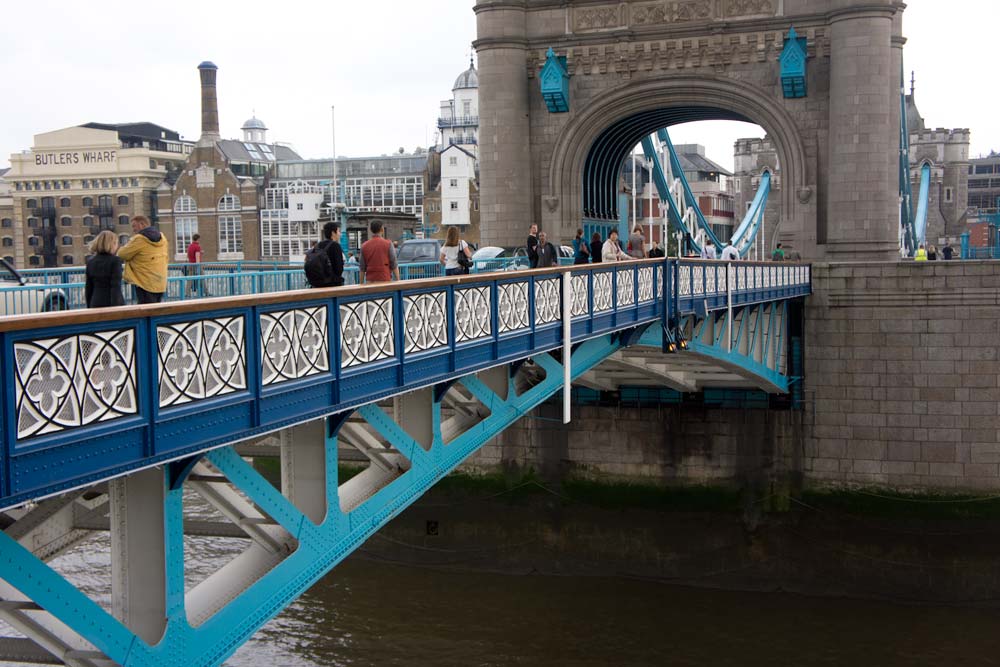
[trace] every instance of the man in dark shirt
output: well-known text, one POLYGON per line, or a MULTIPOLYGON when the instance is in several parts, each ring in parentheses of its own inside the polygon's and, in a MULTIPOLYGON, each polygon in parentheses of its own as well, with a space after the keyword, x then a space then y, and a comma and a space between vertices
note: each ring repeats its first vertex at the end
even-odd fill
POLYGON ((526 245, 527 253, 529 261, 529 268, 536 268, 538 265, 538 246, 539 242, 538 237, 538 229, 537 224, 532 224, 529 230, 529 234, 526 245))
POLYGON ((653 241, 652 246, 648 253, 648 258, 663 258, 665 255, 664 249, 660 248, 658 241, 653 241))
POLYGON ((538 236, 538 241, 535 267, 540 268, 544 268, 558 265, 559 261, 557 251, 554 245, 547 241, 547 237, 545 232, 541 232, 538 236))
POLYGON ((942 249, 943 260, 951 260, 953 257, 954 251, 949 242, 942 249))
POLYGON ((342 286, 344 283, 343 273, 344 265, 344 257, 341 245, 341 232, 339 223, 335 222, 330 222, 325 224, 322 231, 326 250, 333 270, 333 282, 328 286, 342 286))

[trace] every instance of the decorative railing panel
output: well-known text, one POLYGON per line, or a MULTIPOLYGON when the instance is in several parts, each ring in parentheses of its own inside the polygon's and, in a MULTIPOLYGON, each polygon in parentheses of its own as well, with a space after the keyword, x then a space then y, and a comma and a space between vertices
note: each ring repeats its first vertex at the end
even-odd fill
POLYGON ((423 293, 404 297, 404 352, 408 354, 444 347, 448 344, 447 309, 447 293, 443 291, 429 293, 423 293))
POLYGON ((13 347, 15 386, 14 408, 18 440, 135 414, 138 410, 136 373, 135 330, 130 328, 15 343, 13 347))
POLYGON ((261 364, 261 381, 264 386, 326 373, 330 368, 328 341, 328 307, 324 305, 317 307, 264 312, 260 316, 261 364))
POLYGON ((529 327, 528 281, 501 283, 498 287, 498 314, 499 330, 501 334, 517 331, 529 327))
POLYGON ((163 408, 236 392, 247 389, 245 324, 242 315, 159 325, 157 329, 157 341, 159 389, 159 406, 163 408))
POLYGON ((492 333, 492 289, 488 286, 476 287, 455 290, 455 331, 456 343, 468 342, 490 337, 492 333))
POLYGON ((562 320, 560 278, 547 278, 534 281, 535 289, 534 295, 535 303, 536 323, 542 325, 562 320))
POLYGON ((340 320, 342 369, 392 358, 395 353, 393 306, 393 298, 381 298, 368 301, 352 302, 340 305, 340 320))

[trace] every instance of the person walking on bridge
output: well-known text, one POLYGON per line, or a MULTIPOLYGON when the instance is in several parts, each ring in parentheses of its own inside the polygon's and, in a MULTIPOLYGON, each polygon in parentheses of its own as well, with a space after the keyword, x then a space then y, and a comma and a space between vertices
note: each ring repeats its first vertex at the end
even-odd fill
POLYGON ((131 224, 135 234, 124 247, 120 248, 117 254, 125 263, 124 280, 134 286, 137 304, 160 303, 167 287, 168 241, 157 229, 152 227, 148 218, 140 215, 132 218, 131 224))
POLYGON ((593 263, 598 263, 602 262, 602 248, 603 244, 601 238, 600 232, 593 232, 591 237, 590 246, 590 261, 593 263))
POLYGON ((121 288, 123 270, 122 261, 116 254, 118 247, 118 240, 113 231, 104 230, 91 242, 90 249, 93 254, 86 263, 85 301, 87 308, 93 308, 125 305, 121 288))
POLYGON ((377 219, 370 223, 370 230, 372 237, 361 246, 359 254, 359 275, 361 283, 372 282, 390 282, 395 275, 395 280, 400 281, 400 273, 393 244, 383 236, 383 223, 377 219))
POLYGON ((601 254, 603 262, 610 262, 623 261, 629 259, 628 255, 622 251, 619 243, 618 232, 616 229, 612 229, 609 234, 609 238, 604 243, 601 254))
POLYGON ((444 266, 446 276, 469 274, 469 267, 465 264, 471 264, 471 254, 467 243, 461 239, 458 227, 449 226, 446 236, 446 241, 440 252, 440 261, 444 266), (464 257, 465 262, 461 261, 464 257))
POLYGON ((645 247, 645 240, 642 231, 641 226, 636 225, 629 237, 628 244, 628 253, 632 258, 639 259, 647 258, 645 247))
POLYGON ((537 256, 536 268, 546 268, 559 265, 559 259, 558 252, 555 246, 547 240, 547 235, 544 231, 539 233, 538 237, 537 256))
POLYGON ((527 255, 529 262, 529 268, 536 268, 538 264, 538 246, 539 242, 538 235, 538 228, 537 224, 532 224, 529 229, 529 233, 526 244, 527 255))
POLYGON ((739 253, 737 249, 730 243, 725 246, 722 251, 721 258, 724 261, 734 261, 739 260, 739 253))
POLYGON ((704 243, 702 247, 701 256, 702 259, 708 259, 715 260, 717 257, 716 253, 716 249, 714 245, 710 239, 705 239, 704 243))

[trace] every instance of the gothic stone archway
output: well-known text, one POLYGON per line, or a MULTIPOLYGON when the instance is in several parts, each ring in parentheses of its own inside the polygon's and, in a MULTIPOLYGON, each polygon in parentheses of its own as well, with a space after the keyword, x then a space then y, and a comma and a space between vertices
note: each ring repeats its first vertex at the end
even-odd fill
POLYGON ((700 0, 595 2, 591 0, 481 0, 476 4, 480 74, 481 224, 484 241, 505 245, 523 243, 524 230, 533 220, 567 235, 578 225, 582 214, 582 166, 588 150, 602 131, 629 115, 655 110, 699 107, 744 117, 765 127, 778 150, 782 173, 780 236, 810 258, 833 254, 848 258, 887 259, 895 256, 898 221, 897 173, 899 130, 898 78, 902 63, 901 4, 892 0, 700 0), (784 99, 781 92, 779 56, 791 25, 808 40, 807 98, 784 99), (570 112, 549 114, 540 94, 537 76, 549 47, 566 57, 570 80, 570 112))

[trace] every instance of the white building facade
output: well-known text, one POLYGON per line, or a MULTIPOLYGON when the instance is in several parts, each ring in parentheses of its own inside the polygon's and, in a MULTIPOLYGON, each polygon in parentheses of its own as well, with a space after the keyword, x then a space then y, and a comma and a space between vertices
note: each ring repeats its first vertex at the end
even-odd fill
MULTIPOLYGON (((458 145, 444 147, 441 153, 441 224, 446 227, 451 226, 467 227, 472 223, 473 203, 472 192, 476 182, 477 160, 475 155, 458 145)), ((475 199, 476 207, 479 199, 475 199)))
POLYGON ((457 78, 453 87, 451 99, 441 101, 438 122, 438 128, 441 134, 440 145, 442 149, 452 145, 457 145, 464 148, 478 159, 478 133, 479 119, 478 74, 473 63, 470 62, 470 67, 457 78))

